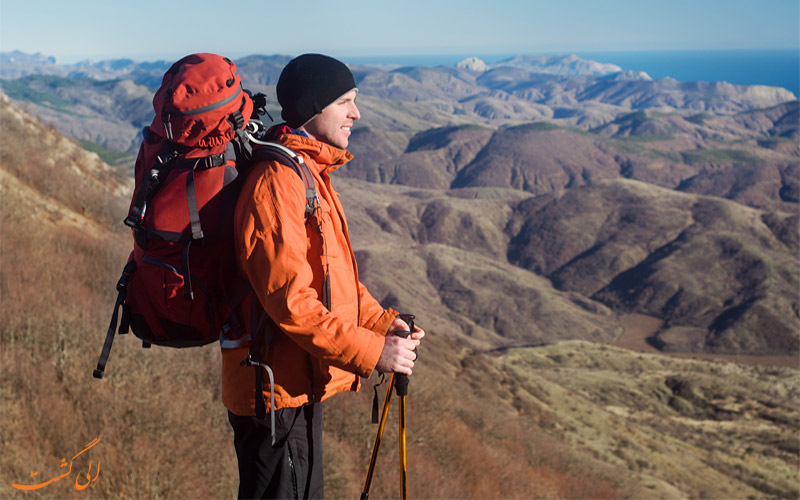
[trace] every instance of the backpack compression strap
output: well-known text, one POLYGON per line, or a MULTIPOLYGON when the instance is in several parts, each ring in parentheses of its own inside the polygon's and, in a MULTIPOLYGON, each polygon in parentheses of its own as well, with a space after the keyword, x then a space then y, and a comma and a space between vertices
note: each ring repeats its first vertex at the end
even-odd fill
MULTIPOLYGON (((229 142, 224 153, 198 158, 183 158, 179 156, 179 151, 166 145, 162 154, 157 157, 156 163, 149 172, 146 184, 139 192, 129 214, 124 220, 125 225, 135 230, 137 241, 140 247, 146 248, 146 239, 152 237, 169 241, 189 241, 203 238, 193 172, 223 166, 229 161, 236 161, 236 154, 234 145, 229 142), (190 221, 191 235, 149 229, 144 227, 143 223, 149 203, 157 193, 170 171, 176 169, 189 169, 186 182, 186 189, 190 221)), ((226 184, 231 181, 226 179, 226 184)))
POLYGON ((116 331, 119 312, 122 307, 122 319, 119 324, 119 334, 128 333, 129 319, 127 315, 127 307, 124 303, 127 295, 127 285, 131 274, 136 268, 136 262, 132 260, 127 263, 117 284, 118 295, 102 351, 98 361, 97 367, 93 373, 93 377, 99 379, 103 378, 105 366, 107 362, 113 342, 116 331))

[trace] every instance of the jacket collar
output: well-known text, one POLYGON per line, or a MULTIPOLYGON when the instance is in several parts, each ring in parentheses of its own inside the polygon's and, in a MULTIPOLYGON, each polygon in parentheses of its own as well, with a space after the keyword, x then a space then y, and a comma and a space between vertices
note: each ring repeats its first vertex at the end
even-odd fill
POLYGON ((283 125, 277 125, 272 130, 272 135, 274 139, 297 152, 313 160, 317 165, 319 172, 327 171, 331 172, 337 169, 352 159, 353 155, 347 151, 330 145, 294 132, 290 127, 283 125))

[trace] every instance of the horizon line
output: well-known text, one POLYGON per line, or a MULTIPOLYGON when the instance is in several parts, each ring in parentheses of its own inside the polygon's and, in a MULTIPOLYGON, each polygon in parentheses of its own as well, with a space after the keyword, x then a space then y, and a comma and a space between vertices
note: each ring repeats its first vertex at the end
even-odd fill
MULTIPOLYGON (((367 54, 338 54, 334 57, 341 59, 366 59, 373 60, 397 58, 420 58, 427 59, 447 57, 470 57, 485 58, 508 57, 528 55, 568 55, 622 53, 683 53, 716 52, 752 52, 791 51, 800 52, 800 47, 740 48, 669 48, 647 49, 597 49, 575 50, 501 51, 477 51, 422 53, 403 53, 367 54)), ((56 60, 56 64, 63 64, 67 65, 85 62, 98 62, 114 60, 131 60, 135 62, 146 62, 175 61, 176 57, 153 55, 89 56, 76 56, 62 57, 37 51, 32 53, 21 49, 1 50, 0 54, 20 53, 26 55, 48 57, 52 57, 56 60)), ((257 52, 245 53, 239 52, 240 55, 233 55, 234 59, 255 56, 273 56, 296 57, 294 55, 286 53, 269 53, 257 52)))

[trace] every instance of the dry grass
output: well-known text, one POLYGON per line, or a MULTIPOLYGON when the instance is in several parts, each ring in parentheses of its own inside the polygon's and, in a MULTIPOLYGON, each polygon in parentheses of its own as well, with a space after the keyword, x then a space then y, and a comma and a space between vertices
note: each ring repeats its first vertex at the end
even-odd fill
MULTIPOLYGON (((230 429, 219 401, 218 352, 215 346, 183 352, 161 349, 141 350, 134 338, 118 338, 109 362, 106 379, 99 381, 90 376, 100 351, 113 304, 114 284, 128 253, 128 235, 110 233, 99 239, 71 229, 28 221, 3 221, 1 245, 3 264, 0 273, 2 288, 0 339, 2 366, 2 480, 0 496, 15 497, 20 493, 10 488, 11 483, 30 484, 29 473, 41 470, 40 477, 54 476, 63 457, 69 458, 98 436, 101 440, 87 456, 102 463, 101 473, 88 496, 100 498, 120 497, 143 498, 215 498, 232 496, 237 484, 230 429)), ((45 498, 87 496, 74 488, 74 476, 27 495, 45 498)), ((13 213, 4 202, 3 215, 13 213)))
POLYGON ((492 360, 492 365, 507 380, 516 405, 523 411, 550 413, 558 418, 550 432, 579 449, 587 450, 616 470, 615 476, 627 479, 617 487, 623 496, 637 498, 649 491, 650 497, 727 498, 771 497, 796 498, 800 491, 797 469, 800 464, 800 442, 797 438, 800 418, 796 402, 800 388, 800 373, 795 369, 676 359, 657 354, 636 353, 626 350, 578 341, 573 341, 539 348, 512 350, 492 360))
POLYGON ((90 218, 107 228, 118 227, 120 214, 127 210, 127 202, 121 194, 129 192, 130 184, 125 169, 110 167, 99 159, 98 155, 84 151, 75 140, 65 137, 52 126, 45 127, 30 116, 11 107, 4 98, 0 120, 4 140, 0 153, 3 169, 26 185, 35 187, 38 192, 45 197, 55 199, 66 208, 90 218))
MULTIPOLYGON (((611 481, 584 458, 544 431, 532 415, 523 415, 497 396, 498 388, 490 373, 477 370, 481 377, 453 377, 449 374, 452 362, 457 363, 458 346, 444 338, 438 336, 427 339, 422 360, 410 382, 409 394, 406 398, 407 435, 408 492, 409 498, 618 498, 611 481)), ((327 404, 325 425, 328 436, 338 436, 326 441, 327 493, 334 498, 353 498, 359 495, 363 486, 377 427, 369 424, 372 390, 377 378, 373 376, 358 395, 339 395, 327 404)), ((398 424, 399 402, 394 395, 370 492, 370 498, 398 498, 401 489, 398 424)), ((382 403, 386 388, 386 383, 379 388, 379 398, 382 403)))
POLYGON ((4 106, 2 112, 3 136, 0 209, 0 391, 2 402, 0 421, 0 498, 30 498, 215 498, 236 496, 236 469, 231 432, 219 400, 218 357, 216 346, 184 352, 161 349, 143 351, 133 337, 117 339, 104 381, 94 380, 91 374, 100 352, 115 296, 114 286, 131 246, 128 231, 106 229, 114 222, 118 226, 125 200, 110 193, 124 191, 113 170, 92 163, 97 158, 79 150, 61 149, 68 140, 4 106), (11 484, 40 484, 61 474, 62 458, 70 459, 96 438, 101 440, 75 461, 71 475, 38 490, 23 493, 11 484), (88 469, 94 476, 100 464, 98 479, 82 492, 74 485, 88 469), (82 227, 72 223, 76 213, 82 218, 82 227))

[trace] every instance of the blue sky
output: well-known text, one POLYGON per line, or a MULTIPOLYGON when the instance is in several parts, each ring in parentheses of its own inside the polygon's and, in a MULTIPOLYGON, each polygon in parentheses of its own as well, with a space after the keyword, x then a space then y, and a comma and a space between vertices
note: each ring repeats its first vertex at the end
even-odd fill
POLYGON ((799 48, 800 44, 800 6, 798 0, 519 0, 492 1, 464 0, 351 0, 347 2, 317 1, 228 1, 76 0, 44 1, 0 0, 0 51, 18 50, 55 56, 64 64, 84 59, 132 58, 138 60, 176 59, 188 53, 204 51, 222 53, 235 58, 254 53, 294 55, 312 50, 340 57, 395 55, 490 54, 647 50, 799 48))

